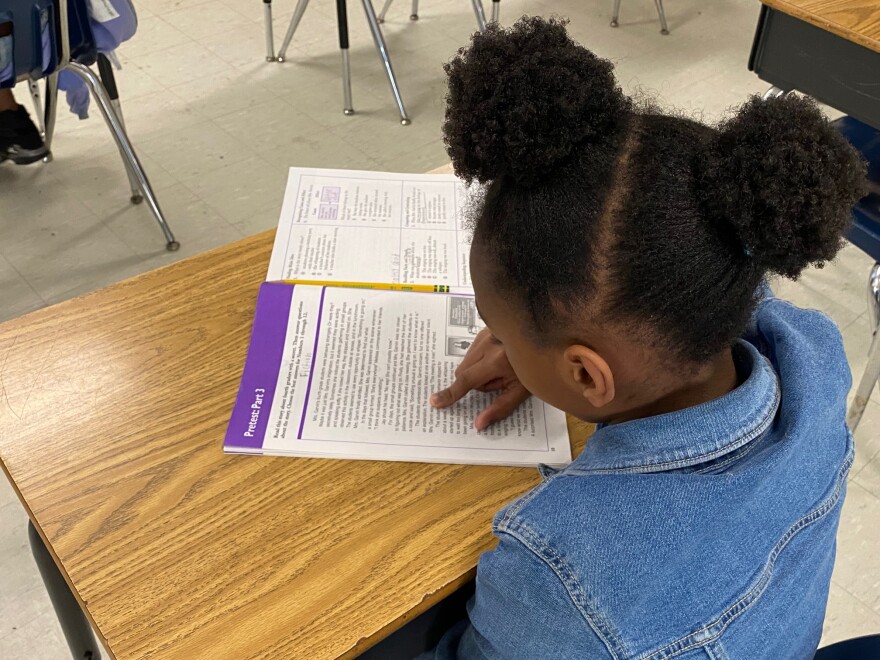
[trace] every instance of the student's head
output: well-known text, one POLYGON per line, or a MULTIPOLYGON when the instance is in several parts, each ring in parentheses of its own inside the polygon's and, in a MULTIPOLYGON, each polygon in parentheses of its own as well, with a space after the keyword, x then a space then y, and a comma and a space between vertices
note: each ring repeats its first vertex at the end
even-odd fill
POLYGON ((731 117, 714 128, 680 116, 665 115, 624 95, 613 77, 611 64, 569 39, 562 21, 524 18, 508 31, 491 26, 448 64, 449 90, 443 135, 458 176, 487 185, 473 213, 472 278, 481 315, 501 343, 522 383, 537 396, 571 413, 593 420, 622 419, 704 376, 742 334, 755 307, 758 287, 770 273, 795 278, 808 264, 820 265, 838 252, 852 206, 860 196, 864 179, 863 163, 812 102, 803 98, 751 99, 731 117))

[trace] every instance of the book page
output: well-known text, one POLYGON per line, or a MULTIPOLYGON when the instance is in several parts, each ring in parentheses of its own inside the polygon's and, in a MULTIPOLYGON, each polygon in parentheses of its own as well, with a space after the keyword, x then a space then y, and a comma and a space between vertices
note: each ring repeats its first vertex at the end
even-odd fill
POLYGON ((412 174, 295 168, 291 167, 267 278, 270 282, 286 279, 422 284, 444 284, 454 286, 470 286, 469 266, 470 236, 464 225, 463 212, 469 194, 463 183, 453 175, 412 174))
POLYGON ((251 348, 226 445, 227 450, 388 460, 412 460, 519 465, 567 464, 571 459, 564 414, 532 397, 512 415, 479 433, 472 426, 477 415, 496 395, 474 391, 448 410, 436 410, 427 403, 429 395, 453 382, 455 369, 483 325, 477 314, 473 296, 263 284, 251 348), (276 326, 283 325, 272 299, 286 299, 286 328, 277 352, 264 358, 276 341, 261 328, 260 315, 271 306, 276 326))

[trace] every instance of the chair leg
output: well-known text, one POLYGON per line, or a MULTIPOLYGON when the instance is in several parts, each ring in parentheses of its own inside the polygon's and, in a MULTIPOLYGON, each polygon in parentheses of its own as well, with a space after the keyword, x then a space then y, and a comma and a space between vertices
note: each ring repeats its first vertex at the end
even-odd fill
POLYGON ((476 19, 479 31, 484 32, 486 28, 486 23, 485 14, 482 2, 482 0, 472 0, 472 5, 473 9, 476 19))
POLYGON ((612 17, 610 24, 610 26, 615 28, 619 26, 619 21, 618 23, 621 0, 614 0, 613 6, 612 17))
POLYGON ((264 10, 265 39, 266 43, 266 62, 274 62, 276 59, 274 51, 273 17, 272 12, 272 0, 263 0, 264 10))
POLYGON ((29 89, 33 103, 36 117, 41 135, 45 136, 45 123, 43 105, 38 81, 29 79, 28 81, 29 89))
POLYGON ((762 100, 767 100, 771 98, 776 98, 784 96, 791 92, 779 88, 775 86, 771 86, 762 96, 762 100))
POLYGON ((655 4, 658 12, 659 18, 661 25, 661 35, 668 35, 669 33, 664 10, 662 0, 655 0, 655 4))
POLYGON ((45 544, 31 521, 28 521, 28 533, 31 550, 74 660, 88 660, 100 658, 98 646, 90 625, 85 615, 45 544))
POLYGON ((52 158, 51 150, 57 114, 58 92, 58 71, 51 73, 46 79, 45 89, 44 118, 45 116, 44 131, 44 143, 49 153, 44 157, 43 162, 46 163, 51 162, 52 158))
POLYGON ((499 22, 500 14, 500 0, 492 0, 492 22, 497 23, 499 22))
POLYGON ((85 66, 75 62, 69 62, 63 67, 79 77, 86 83, 100 110, 130 170, 134 175, 140 189, 150 209, 158 223, 166 239, 166 249, 173 252, 180 247, 169 227, 161 211, 150 184, 120 121, 115 112, 106 91, 98 78, 92 70, 85 66))
POLYGON ((280 50, 277 57, 277 62, 285 62, 287 50, 293 38, 295 32, 309 3, 309 0, 299 0, 296 7, 280 50))
MULTIPOLYGON (((101 80, 106 90, 112 106, 123 129, 125 129, 124 118, 122 112, 121 105, 112 66, 107 58, 104 54, 98 54, 98 67, 101 80)), ((143 197, 136 178, 129 166, 125 154, 120 149, 120 154, 129 180, 131 192, 130 200, 132 204, 139 204, 143 202, 143 197)))
POLYGON ((377 22, 382 25, 385 21, 385 18, 388 10, 392 4, 393 0, 385 0, 382 8, 377 18, 377 22))
POLYGON ((409 118, 406 113, 403 101, 399 90, 385 42, 371 0, 362 0, 362 2, 378 53, 382 62, 391 87, 394 98, 399 110, 401 125, 408 125, 411 123, 409 118))
POLYGON ((868 312, 873 332, 877 332, 880 327, 880 263, 875 263, 870 273, 868 285, 868 312))
POLYGON ((875 332, 869 353, 868 363, 860 381, 854 399, 848 412, 846 421, 853 433, 858 425, 866 407, 874 387, 880 377, 880 332, 875 332))
POLYGON ((417 21, 419 17, 418 12, 419 0, 412 0, 412 8, 410 18, 411 21, 417 21))
POLYGON ((345 115, 354 115, 351 87, 351 76, 349 52, 349 36, 347 18, 347 5, 346 0, 337 0, 337 23, 340 49, 342 56, 342 72, 344 100, 344 106, 343 111, 345 115))

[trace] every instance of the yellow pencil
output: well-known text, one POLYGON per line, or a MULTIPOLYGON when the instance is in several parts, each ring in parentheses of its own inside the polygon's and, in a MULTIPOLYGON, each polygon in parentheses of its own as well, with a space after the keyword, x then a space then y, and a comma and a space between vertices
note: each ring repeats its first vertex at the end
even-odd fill
POLYGON ((450 290, 450 285, 412 284, 384 283, 375 283, 332 281, 300 280, 281 280, 284 284, 348 288, 353 288, 396 291, 448 293, 450 290))

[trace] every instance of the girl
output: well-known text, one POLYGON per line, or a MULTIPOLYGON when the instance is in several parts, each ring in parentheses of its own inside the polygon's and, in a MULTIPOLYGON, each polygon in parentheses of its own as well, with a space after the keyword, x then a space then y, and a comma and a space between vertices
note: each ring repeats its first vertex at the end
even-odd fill
POLYGON ((565 470, 542 469, 543 483, 496 514, 497 548, 481 557, 469 618, 447 633, 432 658, 682 658, 812 658, 819 641, 834 558, 835 535, 853 448, 843 417, 850 378, 839 333, 829 318, 773 298, 763 281, 771 273, 795 278, 806 267, 835 257, 851 208, 862 192, 864 165, 811 101, 792 97, 750 101, 717 128, 643 107, 624 95, 613 78, 611 65, 569 39, 563 21, 523 18, 510 31, 492 27, 447 65, 449 91, 444 136, 458 175, 488 185, 475 213, 471 267, 478 308, 488 327, 475 341, 449 388, 432 396, 431 405, 447 407, 473 389, 498 389, 501 394, 475 421, 479 429, 505 416, 531 393, 580 419, 601 423, 584 450, 565 470))

